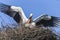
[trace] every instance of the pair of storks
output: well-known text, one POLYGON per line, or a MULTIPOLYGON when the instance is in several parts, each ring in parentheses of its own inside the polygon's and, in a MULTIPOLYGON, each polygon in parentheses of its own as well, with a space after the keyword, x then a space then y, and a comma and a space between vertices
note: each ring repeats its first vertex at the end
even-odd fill
POLYGON ((49 27, 53 27, 60 26, 60 18, 59 17, 51 16, 50 16, 46 14, 44 14, 38 17, 33 20, 32 19, 32 15, 31 13, 29 18, 26 17, 21 7, 12 6, 1 3, 0 4, 0 12, 2 12, 12 17, 13 17, 13 18, 17 23, 21 25, 25 24, 26 27, 31 25, 32 26, 40 26, 49 27))

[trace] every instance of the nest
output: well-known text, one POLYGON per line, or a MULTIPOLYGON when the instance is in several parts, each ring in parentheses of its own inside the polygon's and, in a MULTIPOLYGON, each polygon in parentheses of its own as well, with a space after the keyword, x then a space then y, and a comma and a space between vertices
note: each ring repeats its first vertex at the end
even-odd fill
POLYGON ((13 29, 9 28, 8 28, 4 31, 0 31, 0 40, 56 40, 56 36, 53 32, 52 34, 52 30, 51 32, 48 28, 41 28, 43 27, 36 28, 32 28, 32 29, 24 27, 20 27, 18 28, 13 29))

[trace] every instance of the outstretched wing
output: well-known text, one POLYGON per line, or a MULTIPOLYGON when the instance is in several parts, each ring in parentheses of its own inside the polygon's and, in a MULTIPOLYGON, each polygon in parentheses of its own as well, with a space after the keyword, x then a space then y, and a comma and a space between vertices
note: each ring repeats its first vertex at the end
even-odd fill
POLYGON ((41 26, 41 25, 45 27, 55 27, 60 26, 60 18, 58 17, 51 16, 51 19, 47 20, 44 20, 43 16, 46 17, 44 16, 45 15, 41 16, 35 19, 34 22, 35 22, 37 26, 41 26))
POLYGON ((5 5, 7 4, 0 3, 0 12, 2 12, 14 18, 16 22, 19 22, 21 18, 21 17, 18 12, 12 10, 10 5, 5 5))
POLYGON ((55 27, 60 26, 60 17, 50 16, 52 17, 51 22, 53 25, 53 26, 57 26, 55 27))
POLYGON ((11 6, 9 5, 5 5, 7 4, 0 3, 0 12, 2 12, 8 15, 13 17, 16 13, 16 12, 11 10, 11 6))

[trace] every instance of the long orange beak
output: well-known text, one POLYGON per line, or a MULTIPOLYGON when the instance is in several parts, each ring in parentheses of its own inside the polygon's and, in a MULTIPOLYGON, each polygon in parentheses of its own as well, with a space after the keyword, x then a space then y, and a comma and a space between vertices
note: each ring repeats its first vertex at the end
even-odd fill
POLYGON ((27 21, 27 23, 31 23, 32 21, 32 17, 31 15, 27 21))

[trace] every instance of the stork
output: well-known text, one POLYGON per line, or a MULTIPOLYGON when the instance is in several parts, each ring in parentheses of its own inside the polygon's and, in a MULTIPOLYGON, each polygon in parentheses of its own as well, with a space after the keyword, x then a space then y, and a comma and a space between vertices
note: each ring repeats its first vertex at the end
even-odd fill
POLYGON ((24 12, 23 11, 21 7, 13 6, 8 5, 1 3, 0 4, 0 12, 2 12, 12 17, 13 17, 14 20, 20 25, 25 25, 25 27, 29 27, 28 26, 31 28, 37 26, 41 26, 41 25, 45 27, 53 27, 57 26, 55 27, 60 26, 60 17, 50 16, 48 14, 44 14, 39 16, 33 20, 32 21, 32 17, 33 15, 31 13, 29 18, 26 17, 24 12))

